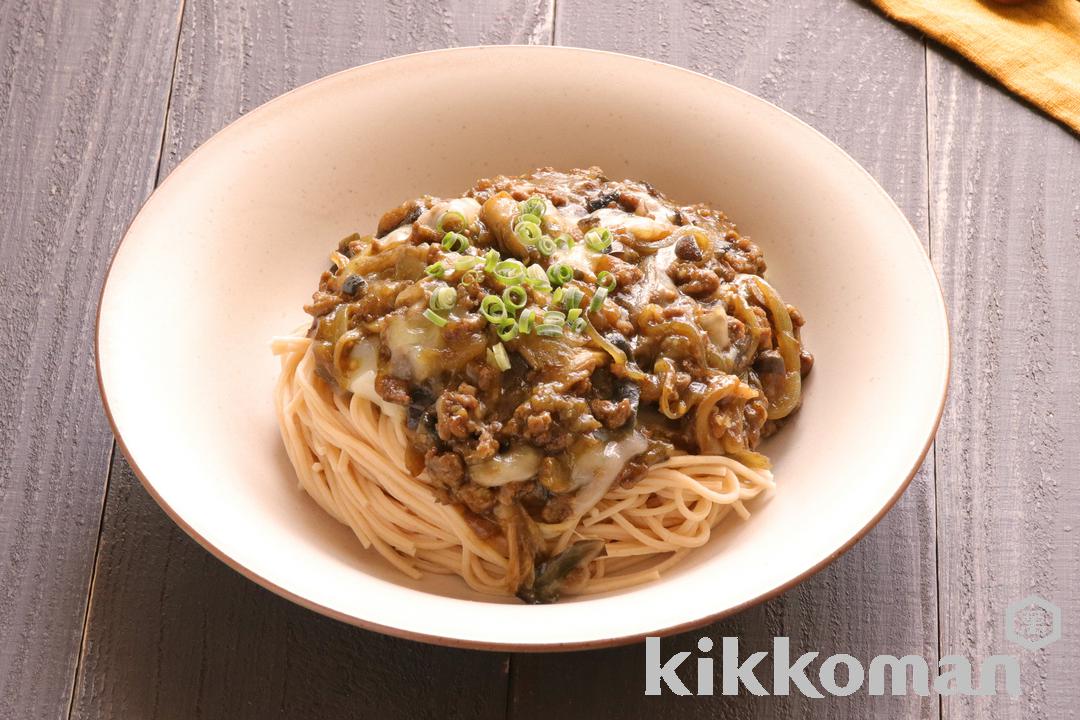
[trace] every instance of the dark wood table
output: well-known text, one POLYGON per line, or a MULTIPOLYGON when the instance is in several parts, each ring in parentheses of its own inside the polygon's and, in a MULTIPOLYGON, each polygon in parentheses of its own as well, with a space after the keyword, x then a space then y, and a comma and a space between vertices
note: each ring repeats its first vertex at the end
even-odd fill
POLYGON ((1001 90, 970 65, 855 0, 676 0, 597 3, 586 0, 349 2, 345 0, 222 1, 4 0, 0 3, 0 279, 3 319, 0 378, 0 719, 43 718, 471 718, 776 717, 1063 718, 1078 715, 1080 654, 1080 344, 1080 144, 1076 136, 1001 90), (551 43, 617 50, 682 65, 743 87, 797 114, 854 155, 894 197, 930 250, 950 308, 954 358, 950 396, 935 448, 901 502, 871 534, 826 570, 781 597, 711 627, 664 641, 665 653, 692 649, 699 636, 739 635, 744 649, 762 649, 782 634, 801 652, 986 657, 1016 651, 1022 661, 1023 696, 787 698, 645 696, 642 646, 560 655, 502 654, 445 649, 386 637, 325 619, 253 585, 210 556, 171 523, 139 485, 113 443, 97 394, 92 345, 97 295, 110 254, 149 191, 204 139, 238 116, 290 88, 340 69, 411 51, 485 43, 551 43), (1007 605, 1035 592, 1058 604, 1065 620, 1065 638, 1041 651, 1020 650, 1005 639, 1007 605))

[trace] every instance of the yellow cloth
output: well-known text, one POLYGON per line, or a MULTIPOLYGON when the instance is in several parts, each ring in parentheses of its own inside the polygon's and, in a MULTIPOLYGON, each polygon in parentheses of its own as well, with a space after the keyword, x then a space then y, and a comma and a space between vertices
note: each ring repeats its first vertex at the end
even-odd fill
POLYGON ((999 4, 989 0, 873 0, 886 14, 919 30, 964 55, 1013 91, 1080 133, 1080 0, 1032 0, 1016 5, 999 4))

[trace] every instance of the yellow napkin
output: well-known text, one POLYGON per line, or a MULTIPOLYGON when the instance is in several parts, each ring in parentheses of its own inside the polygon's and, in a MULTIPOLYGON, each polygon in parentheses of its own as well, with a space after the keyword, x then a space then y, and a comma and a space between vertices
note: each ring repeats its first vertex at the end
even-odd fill
POLYGON ((967 57, 1010 89, 1080 133, 1080 0, 1030 0, 1018 5, 997 4, 989 0, 873 0, 886 14, 916 28, 967 57))

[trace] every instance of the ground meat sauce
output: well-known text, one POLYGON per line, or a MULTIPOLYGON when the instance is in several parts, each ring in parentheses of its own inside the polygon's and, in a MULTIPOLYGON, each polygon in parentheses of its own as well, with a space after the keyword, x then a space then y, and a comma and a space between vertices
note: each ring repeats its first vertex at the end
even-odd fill
POLYGON ((753 467, 768 467, 755 447, 799 407, 802 379, 814 362, 800 342, 801 313, 781 301, 763 277, 766 267, 761 251, 722 214, 703 204, 677 206, 645 182, 608 180, 598 168, 563 172, 543 168, 525 176, 483 179, 458 199, 425 197, 404 202, 380 218, 375 236, 352 235, 342 240, 307 309, 314 319, 310 331, 320 376, 341 391, 359 393, 384 408, 403 407, 409 441, 407 467, 428 481, 440 501, 456 506, 477 536, 495 543, 515 543, 517 593, 528 601, 549 601, 559 593, 532 586, 539 567, 565 567, 567 576, 596 554, 591 548, 571 547, 566 558, 542 558, 534 523, 561 523, 575 517, 577 493, 592 482, 632 487, 655 464, 677 453, 725 454, 753 467), (585 461, 603 451, 605 464, 585 461))

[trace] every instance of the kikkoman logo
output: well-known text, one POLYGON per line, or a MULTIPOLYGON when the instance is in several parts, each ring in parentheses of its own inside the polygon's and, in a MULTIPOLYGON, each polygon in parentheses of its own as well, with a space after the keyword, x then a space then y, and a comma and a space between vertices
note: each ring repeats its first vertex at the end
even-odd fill
MULTIPOLYGON (((942 695, 998 695, 999 681, 1009 696, 1021 695, 1020 661, 1016 655, 992 655, 975 666, 970 659, 957 655, 940 657, 933 669, 925 658, 917 655, 877 655, 867 665, 851 655, 842 653, 825 657, 814 674, 809 668, 821 653, 808 651, 792 661, 789 637, 773 637, 771 677, 758 676, 758 666, 771 654, 762 650, 740 659, 738 637, 723 637, 720 645, 719 692, 724 695, 736 695, 744 690, 758 696, 770 695, 785 696, 795 691, 812 698, 822 698, 826 694, 845 697, 865 688, 869 695, 929 695, 932 691, 942 695), (772 682, 767 688, 762 679, 772 682)), ((693 653, 683 650, 663 660, 660 637, 647 637, 646 642, 645 675, 645 695, 661 695, 665 688, 674 694, 708 696, 716 693, 717 667, 712 654, 717 646, 709 636, 700 638, 696 647, 704 656, 696 658, 696 681, 693 693, 677 672, 693 653)), ((1044 648, 1061 637, 1061 612, 1056 606, 1037 596, 1030 596, 1009 606, 1006 613, 1006 637, 1029 650, 1044 648)))

